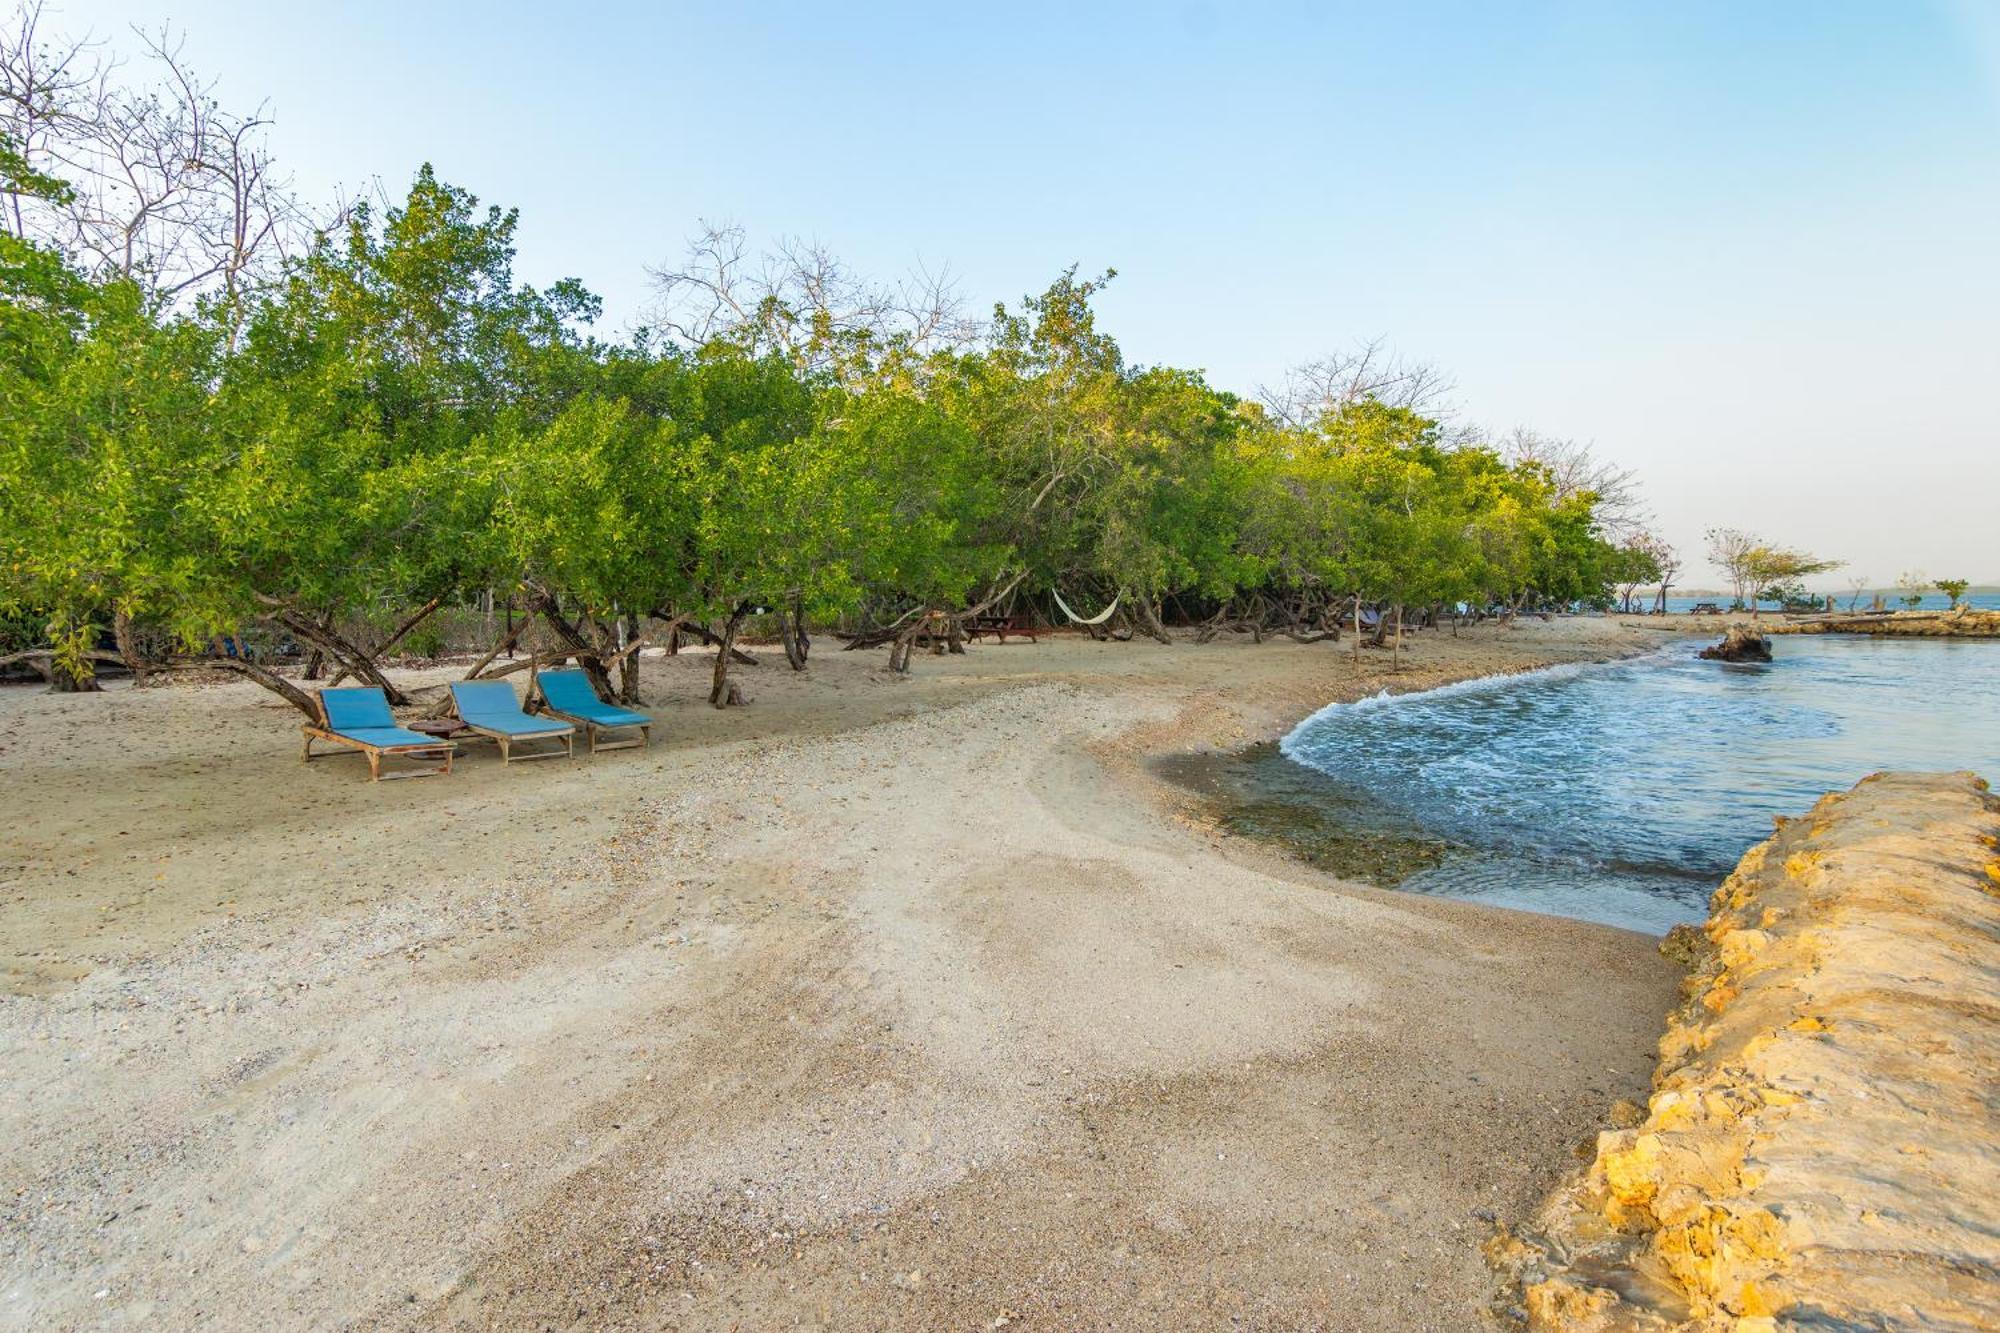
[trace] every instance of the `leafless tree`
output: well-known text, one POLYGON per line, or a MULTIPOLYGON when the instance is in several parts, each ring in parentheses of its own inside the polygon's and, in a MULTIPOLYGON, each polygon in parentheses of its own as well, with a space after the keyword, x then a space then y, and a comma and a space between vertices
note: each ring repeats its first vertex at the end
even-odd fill
POLYGON ((61 199, 9 193, 4 198, 4 224, 14 233, 55 245, 97 276, 130 277, 163 307, 212 296, 239 311, 248 292, 275 275, 288 251, 311 233, 287 179, 277 172, 264 135, 270 121, 263 108, 245 114, 224 109, 184 58, 181 41, 172 31, 136 32, 138 81, 126 80, 126 66, 97 39, 54 37, 45 32, 40 0, 22 5, 0 37, 0 127, 31 169, 67 182, 72 193, 61 199))
POLYGON ((684 345, 701 346, 720 338, 759 352, 777 351, 804 368, 852 373, 868 369, 895 350, 920 355, 934 349, 966 346, 978 338, 981 326, 967 316, 955 281, 947 270, 934 271, 919 265, 894 284, 878 285, 857 275, 821 244, 786 238, 767 250, 753 251, 744 227, 704 222, 679 263, 649 269, 655 300, 648 320, 652 327, 684 345))
POLYGON ((1663 539, 1648 534, 1647 540, 1651 542, 1650 549, 1660 569, 1660 580, 1655 609, 1658 614, 1665 614, 1669 590, 1675 581, 1683 565, 1683 560, 1677 549, 1663 539))
MULTIPOLYGON (((42 6, 38 3, 19 7, 9 27, 0 33, 0 131, 30 169, 53 163, 79 109, 98 85, 104 62, 100 44, 86 39, 49 39, 39 32, 42 6)), ((5 189, 7 182, 0 182, 0 222, 12 236, 23 237, 53 231, 36 212, 43 196, 5 189)))
POLYGON ((1501 456, 1514 465, 1528 464, 1540 468, 1551 484, 1556 500, 1567 500, 1588 492, 1597 498, 1595 514, 1606 537, 1618 542, 1641 530, 1648 517, 1635 472, 1598 457, 1591 446, 1577 441, 1545 436, 1519 426, 1499 442, 1501 456))
POLYGON ((1259 397, 1275 420, 1288 427, 1305 428, 1348 405, 1369 399, 1439 417, 1449 414, 1449 396, 1456 386, 1444 372, 1429 363, 1408 361, 1386 350, 1381 340, 1367 342, 1350 352, 1340 352, 1288 369, 1280 386, 1259 386, 1259 397))
POLYGON ((1740 530, 1718 527, 1707 532, 1708 557, 1712 565, 1723 572, 1730 581, 1735 603, 1739 606, 1749 605, 1748 598, 1754 594, 1754 567, 1757 555, 1765 546, 1761 538, 1740 530))

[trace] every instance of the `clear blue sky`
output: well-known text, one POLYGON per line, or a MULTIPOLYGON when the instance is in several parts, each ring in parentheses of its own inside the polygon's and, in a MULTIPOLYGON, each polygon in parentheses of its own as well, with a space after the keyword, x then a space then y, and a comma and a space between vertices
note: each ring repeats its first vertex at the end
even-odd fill
POLYGON ((1883 583, 1909 568, 2000 582, 2000 426, 2000 2, 1303 5, 949 6, 351 3, 312 6, 242 0, 69 0, 55 23, 113 36, 171 19, 231 103, 271 100, 277 148, 309 195, 378 177, 395 189, 426 159, 447 179, 523 211, 522 277, 578 276, 605 297, 610 334, 643 310, 646 266, 676 255, 699 218, 740 221, 757 236, 806 235, 880 276, 948 262, 978 306, 1040 288, 1065 264, 1119 268, 1104 316, 1133 359, 1205 368, 1216 383, 1247 391, 1297 362, 1374 337, 1453 372, 1465 419, 1580 438, 1641 471, 1663 532, 1696 558, 1707 525, 1743 526, 1836 557, 1883 583))

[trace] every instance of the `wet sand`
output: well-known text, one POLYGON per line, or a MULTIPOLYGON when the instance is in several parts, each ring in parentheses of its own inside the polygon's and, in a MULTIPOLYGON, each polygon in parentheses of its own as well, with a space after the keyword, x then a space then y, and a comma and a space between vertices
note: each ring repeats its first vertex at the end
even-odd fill
POLYGON ((1484 1218, 1531 1209, 1617 1098, 1642 1096, 1677 977, 1646 936, 1351 885, 1213 828, 1148 765, 1159 754, 1267 740, 1330 699, 1650 647, 1657 629, 1585 619, 1419 636, 1399 677, 1378 652, 1352 667, 1344 645, 990 643, 893 679, 877 653, 818 652, 802 677, 773 662, 740 672, 751 708, 708 709, 702 655, 645 661, 652 748, 503 769, 488 747, 471 748, 452 777, 369 785, 358 758, 299 763, 296 714, 245 683, 62 697, 0 689, 0 769, 10 801, 0 860, 0 1180, 6 1191, 0 1322, 4 1327, 763 1328, 1469 1328, 1489 1297, 1484 1218))

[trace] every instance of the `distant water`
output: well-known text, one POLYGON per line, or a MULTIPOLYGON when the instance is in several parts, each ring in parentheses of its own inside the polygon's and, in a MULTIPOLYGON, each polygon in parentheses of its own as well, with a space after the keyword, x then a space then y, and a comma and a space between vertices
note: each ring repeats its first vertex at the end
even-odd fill
POLYGON ((1397 883, 1401 889, 1454 896, 1658 932, 1705 915, 1707 897, 1749 846, 1771 834, 1773 815, 1800 813, 1820 796, 1880 769, 1973 770, 2000 783, 2000 643, 1789 636, 1773 640, 1777 661, 1767 666, 1700 662, 1695 641, 1621 663, 1568 667, 1329 707, 1301 724, 1281 745, 1282 754, 1323 774, 1318 801, 1345 822, 1433 839, 1439 855, 1397 883))

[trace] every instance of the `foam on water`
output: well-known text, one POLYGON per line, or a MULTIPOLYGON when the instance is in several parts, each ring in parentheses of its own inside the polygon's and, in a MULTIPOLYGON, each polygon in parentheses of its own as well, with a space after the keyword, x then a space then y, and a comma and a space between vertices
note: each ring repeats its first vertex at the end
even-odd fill
POLYGON ((1645 656, 1597 662, 1557 664, 1518 672, 1505 672, 1475 677, 1420 691, 1396 692, 1386 689, 1354 701, 1338 701, 1328 704, 1301 722, 1278 743, 1282 753, 1306 763, 1316 738, 1316 724, 1343 713, 1361 713, 1402 704, 1429 704, 1445 698, 1480 694, 1515 686, 1527 682, 1571 679, 1589 672, 1624 666, 1649 656, 1672 656, 1680 650, 1677 645, 1645 656))
POLYGON ((1799 813, 1820 795, 1882 768, 1969 769, 2000 778, 2000 643, 1782 636, 1770 667, 1699 662, 1694 641, 1646 657, 1482 678, 1420 693, 1385 694, 1320 710, 1283 740, 1281 753, 1354 792, 1356 809, 1377 809, 1459 849, 1441 863, 1405 879, 1400 886, 1656 931, 1702 917, 1709 892, 1749 845, 1769 834, 1772 815, 1799 813))

